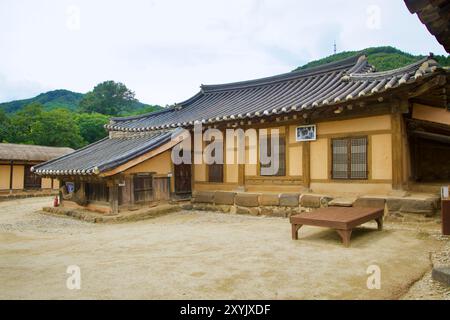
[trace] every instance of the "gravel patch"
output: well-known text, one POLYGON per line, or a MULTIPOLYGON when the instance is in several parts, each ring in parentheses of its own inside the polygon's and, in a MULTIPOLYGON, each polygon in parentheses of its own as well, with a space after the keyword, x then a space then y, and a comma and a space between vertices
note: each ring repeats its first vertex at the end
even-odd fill
POLYGON ((263 299, 395 299, 417 293, 418 298, 424 292, 434 292, 421 298, 438 298, 445 294, 434 284, 429 285, 425 275, 431 269, 430 252, 434 262, 448 263, 448 239, 439 238, 437 230, 430 225, 423 228, 387 222, 385 231, 377 232, 375 223, 369 223, 355 230, 350 248, 344 248, 337 233, 331 230, 305 226, 300 233, 300 240, 292 242, 289 221, 283 218, 253 216, 194 211, 183 211, 143 221, 119 224, 93 224, 69 218, 47 216, 39 213, 40 208, 51 205, 52 197, 9 201, 0 204, 0 299, 263 299), (82 274, 82 290, 70 290, 66 288, 67 268, 70 264, 79 266, 82 274), (367 268, 372 265, 380 266, 382 279, 381 290, 368 290, 367 285, 367 268))

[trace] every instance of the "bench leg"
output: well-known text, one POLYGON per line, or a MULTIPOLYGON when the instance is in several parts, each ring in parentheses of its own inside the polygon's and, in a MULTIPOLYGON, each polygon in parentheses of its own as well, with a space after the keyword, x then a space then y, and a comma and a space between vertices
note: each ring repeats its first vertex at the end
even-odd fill
POLYGON ((298 240, 298 230, 303 226, 301 225, 291 224, 292 238, 294 240, 298 240))
POLYGON ((350 245, 350 241, 351 237, 352 229, 346 230, 336 229, 337 232, 340 236, 345 247, 349 247, 350 245))
POLYGON ((384 230, 383 229, 383 217, 379 217, 381 218, 377 218, 376 220, 379 232, 380 231, 384 230))

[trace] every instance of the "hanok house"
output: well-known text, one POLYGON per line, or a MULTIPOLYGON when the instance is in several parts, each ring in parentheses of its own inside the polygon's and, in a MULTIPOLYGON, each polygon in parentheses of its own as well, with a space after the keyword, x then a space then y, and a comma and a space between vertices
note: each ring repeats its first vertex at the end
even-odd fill
POLYGON ((3 143, 0 143, 0 193, 10 192, 18 192, 30 190, 46 190, 59 189, 59 183, 57 179, 49 177, 42 178, 31 171, 32 166, 64 155, 74 151, 72 148, 65 148, 41 146, 3 143))
POLYGON ((311 192, 333 194, 345 193, 386 195, 395 190, 408 190, 437 185, 450 180, 450 146, 449 71, 438 66, 431 56, 415 63, 392 71, 376 72, 363 55, 317 67, 255 80, 219 85, 202 85, 199 93, 187 100, 160 112, 125 118, 113 118, 106 127, 109 131, 109 137, 70 154, 34 167, 35 172, 41 176, 61 179, 63 187, 62 204, 68 206, 82 206, 96 210, 113 213, 132 206, 189 194, 193 191, 233 190, 253 192, 311 192), (214 127, 223 131, 228 128, 278 128, 280 133, 280 168, 274 176, 262 176, 259 161, 255 164, 193 164, 172 165, 171 150, 177 143, 170 139, 171 133, 178 128, 192 129, 195 123, 202 123, 204 128, 214 127))

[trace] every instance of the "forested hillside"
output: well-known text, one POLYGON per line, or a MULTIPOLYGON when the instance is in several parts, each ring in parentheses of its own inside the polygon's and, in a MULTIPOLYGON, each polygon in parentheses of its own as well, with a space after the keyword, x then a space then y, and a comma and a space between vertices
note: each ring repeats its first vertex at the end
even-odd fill
POLYGON ((9 102, 0 104, 0 142, 16 143, 79 148, 103 138, 108 134, 104 127, 111 116, 126 116, 154 112, 163 108, 156 105, 148 105, 140 102, 134 97, 134 92, 127 88, 124 84, 112 81, 105 81, 94 87, 92 91, 85 94, 78 93, 67 90, 56 90, 40 94, 33 98, 9 102))
MULTIPOLYGON (((57 108, 61 108, 76 111, 85 94, 75 92, 63 89, 59 89, 39 94, 32 98, 0 103, 0 109, 4 110, 7 113, 13 113, 18 111, 30 104, 35 103, 41 104, 47 111, 57 108)), ((161 107, 156 105, 149 105, 138 101, 134 101, 129 110, 125 111, 125 115, 145 113, 160 110, 161 110, 161 107)))
MULTIPOLYGON (((358 51, 348 51, 342 52, 317 60, 308 63, 294 70, 298 70, 305 69, 340 60, 351 56, 364 54, 368 57, 368 61, 371 65, 375 66, 377 71, 385 71, 401 67, 415 62, 423 58, 423 55, 413 55, 402 51, 393 47, 387 46, 385 47, 376 47, 368 48, 358 51)), ((435 58, 441 66, 450 66, 450 57, 448 56, 436 55, 435 58)))

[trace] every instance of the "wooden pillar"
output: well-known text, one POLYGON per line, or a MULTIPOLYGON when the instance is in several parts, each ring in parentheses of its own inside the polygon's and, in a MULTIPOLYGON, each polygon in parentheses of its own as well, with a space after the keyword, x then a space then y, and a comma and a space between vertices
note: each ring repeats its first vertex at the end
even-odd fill
POLYGON ((118 200, 119 192, 119 186, 117 185, 118 184, 114 182, 110 185, 109 190, 109 199, 111 210, 111 214, 116 215, 114 214, 118 214, 119 210, 118 200))
POLYGON ((302 169, 303 183, 304 187, 309 189, 310 187, 310 142, 308 141, 304 141, 302 147, 302 169))
POLYGON ((392 188, 395 190, 403 190, 403 161, 402 157, 403 153, 402 128, 402 122, 403 120, 401 112, 396 112, 391 115, 392 142, 392 188))
POLYGON ((86 189, 86 182, 82 181, 80 183, 80 187, 77 193, 77 196, 78 204, 83 206, 87 205, 88 200, 87 202, 86 189))
POLYGON ((13 191, 13 170, 14 164, 13 166, 13 162, 11 159, 10 164, 10 178, 9 185, 10 193, 14 192, 13 191))
POLYGON ((245 164, 238 164, 238 189, 241 191, 245 191, 245 164))
MULTIPOLYGON (((246 142, 246 138, 244 138, 243 145, 242 147, 241 142, 238 138, 237 141, 236 147, 234 151, 234 153, 236 160, 238 164, 238 191, 245 191, 245 162, 247 150, 245 140, 246 142), (240 150, 244 150, 244 163, 240 163, 242 159, 240 159, 240 153, 239 155, 240 150)), ((227 153, 227 151, 225 147, 225 158, 227 153)), ((223 165, 226 166, 226 164, 223 165)))

